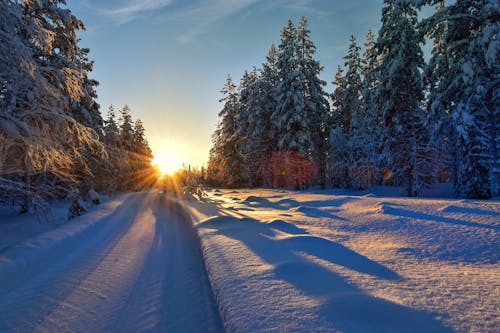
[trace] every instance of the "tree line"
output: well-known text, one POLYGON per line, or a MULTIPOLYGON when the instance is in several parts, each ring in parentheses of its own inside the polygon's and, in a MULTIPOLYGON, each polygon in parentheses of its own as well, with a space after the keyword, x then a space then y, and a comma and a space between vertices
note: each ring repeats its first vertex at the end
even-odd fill
POLYGON ((6 0, 0 2, 0 202, 19 205, 22 211, 45 207, 48 199, 69 196, 87 199, 95 191, 107 191, 137 189, 146 184, 147 172, 150 168, 152 155, 144 135, 144 128, 140 120, 133 121, 128 106, 122 108, 120 122, 116 121, 114 111, 111 107, 106 121, 102 118, 96 92, 98 82, 88 77, 94 65, 88 57, 89 49, 80 47, 77 31, 85 28, 83 22, 74 16, 69 9, 64 8, 65 0, 6 0))
POLYGON ((436 0, 385 0, 378 35, 369 29, 363 49, 352 35, 343 66, 339 66, 333 81, 334 89, 331 93, 325 91, 326 82, 318 78, 323 69, 318 60, 314 58, 316 47, 311 40, 307 20, 302 17, 297 28, 291 20, 282 30, 279 47, 272 46, 262 67, 246 71, 237 86, 229 75, 222 91, 223 97, 218 126, 213 135, 206 177, 211 184, 234 187, 251 187, 258 186, 302 188, 313 185, 362 189, 381 184, 404 186, 409 196, 418 196, 425 186, 433 183, 454 182, 457 197, 486 198, 500 195, 500 174, 498 125, 500 121, 499 7, 493 2, 479 0, 448 3, 436 0), (419 9, 431 4, 437 9, 432 16, 418 21, 419 9), (422 47, 426 37, 433 43, 430 60, 425 62, 422 47))

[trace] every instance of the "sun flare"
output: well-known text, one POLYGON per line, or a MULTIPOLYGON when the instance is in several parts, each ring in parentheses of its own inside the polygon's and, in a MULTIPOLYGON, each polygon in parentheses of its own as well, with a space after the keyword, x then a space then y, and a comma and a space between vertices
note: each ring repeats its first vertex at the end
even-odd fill
POLYGON ((154 154, 153 164, 157 167, 160 172, 164 175, 172 174, 173 173, 181 168, 184 161, 182 154, 174 149, 164 149, 154 154))

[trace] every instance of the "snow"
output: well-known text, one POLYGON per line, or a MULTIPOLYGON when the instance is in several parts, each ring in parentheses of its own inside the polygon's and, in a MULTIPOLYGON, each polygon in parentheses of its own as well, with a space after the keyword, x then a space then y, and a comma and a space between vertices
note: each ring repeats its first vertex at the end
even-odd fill
MULTIPOLYGON (((189 207, 200 238, 211 284, 227 331, 234 332, 464 332, 495 332, 500 326, 498 308, 500 271, 499 260, 500 201, 491 201, 382 197, 381 193, 397 193, 395 188, 375 188, 375 193, 350 191, 298 192, 275 190, 218 190, 210 193, 206 202, 190 201, 189 207)), ((440 189, 433 189, 433 193, 445 193, 440 189)))
MULTIPOLYGON (((222 332, 222 326, 211 292, 200 250, 191 226, 179 206, 154 191, 122 195, 115 199, 91 209, 88 213, 63 224, 58 224, 35 230, 17 232, 17 242, 3 248, 0 253, 0 332, 30 331, 45 332, 101 332, 105 331, 128 332, 161 331, 184 332, 222 332)), ((4 237, 10 236, 6 215, 1 215, 0 229, 4 237)), ((30 224, 28 215, 22 222, 30 224)))
MULTIPOLYGON (((3 207, 0 212, 0 331, 76 332, 99 331, 141 332, 145 331, 200 332, 344 332, 496 332, 500 324, 498 313, 500 282, 500 201, 487 201, 426 198, 416 199, 398 197, 398 188, 378 187, 370 191, 351 191, 347 190, 298 192, 279 190, 211 190, 204 201, 166 198, 157 191, 123 194, 90 209, 86 214, 67 222, 63 219, 68 203, 59 203, 49 222, 41 224, 28 215, 19 216, 3 207)), ((431 194, 445 194, 443 187, 432 189, 431 194)))

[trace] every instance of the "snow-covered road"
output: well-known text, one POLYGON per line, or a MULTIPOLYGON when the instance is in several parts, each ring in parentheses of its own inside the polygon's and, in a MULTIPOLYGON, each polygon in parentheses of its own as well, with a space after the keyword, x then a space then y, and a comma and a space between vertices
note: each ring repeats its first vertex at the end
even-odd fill
MULTIPOLYGON (((48 250, 43 249, 58 240, 53 234, 62 233, 56 229, 44 239, 28 240, 20 249, 21 257, 34 258, 28 251, 39 251, 53 254, 49 256, 38 255, 35 260, 24 260, 24 267, 8 267, 1 276, 3 286, 0 291, 0 332, 101 332, 105 331, 122 332, 217 332, 224 331, 212 294, 199 248, 190 223, 178 205, 170 201, 157 192, 145 192, 130 195, 107 204, 86 216, 81 217, 81 225, 87 220, 98 220, 89 227, 92 232, 80 232, 75 235, 60 237, 66 241, 48 250), (55 248, 58 254, 53 255, 55 248)), ((0 254, 0 264, 7 263, 9 249, 0 254)), ((63 226, 69 230, 75 226, 63 226)), ((20 260, 17 253, 13 259, 20 260)))

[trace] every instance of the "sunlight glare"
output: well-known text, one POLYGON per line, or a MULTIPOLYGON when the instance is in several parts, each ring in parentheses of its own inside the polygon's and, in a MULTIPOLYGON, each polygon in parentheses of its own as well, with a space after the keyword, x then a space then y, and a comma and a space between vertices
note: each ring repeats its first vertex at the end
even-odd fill
POLYGON ((173 173, 181 168, 184 161, 184 159, 181 153, 174 149, 162 149, 161 151, 154 153, 153 163, 158 169, 162 173, 165 175, 173 173))

